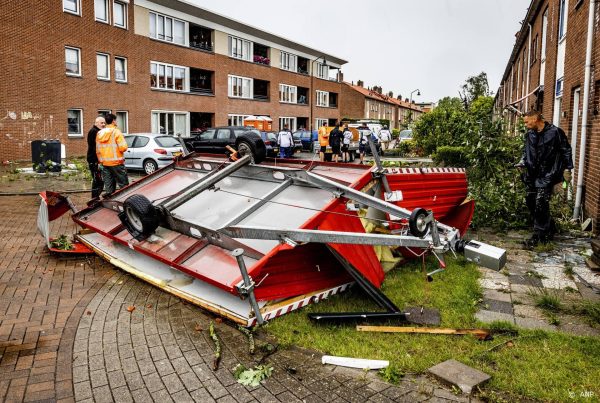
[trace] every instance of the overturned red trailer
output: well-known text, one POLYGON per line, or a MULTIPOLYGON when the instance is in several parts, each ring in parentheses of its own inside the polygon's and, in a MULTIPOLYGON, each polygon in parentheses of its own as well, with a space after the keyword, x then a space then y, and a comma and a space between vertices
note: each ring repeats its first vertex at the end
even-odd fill
POLYGON ((503 250, 484 244, 461 240, 471 220, 475 203, 467 199, 467 182, 464 170, 453 168, 389 168, 295 160, 267 160, 255 165, 250 155, 242 156, 235 162, 219 156, 191 154, 73 215, 74 221, 88 230, 78 236, 85 245, 114 265, 173 294, 246 326, 271 319, 344 290, 355 281, 374 289, 379 288, 384 280, 384 272, 374 248, 375 244, 389 246, 408 256, 428 251, 436 254, 443 266, 443 254, 450 250, 462 252, 468 259, 498 270, 504 265, 506 256, 503 250), (365 222, 375 223, 379 231, 367 232, 365 222))

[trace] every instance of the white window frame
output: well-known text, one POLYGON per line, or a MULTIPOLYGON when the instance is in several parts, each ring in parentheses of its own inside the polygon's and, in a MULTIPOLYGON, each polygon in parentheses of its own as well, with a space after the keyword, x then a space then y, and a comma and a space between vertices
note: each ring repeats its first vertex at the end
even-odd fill
POLYGON ((564 77, 563 77, 556 79, 555 90, 555 97, 558 98, 563 96, 564 90, 564 77))
POLYGON ((568 0, 559 0, 558 23, 558 42, 561 42, 565 38, 567 33, 568 5, 568 0))
POLYGON ((120 113, 123 114, 125 114, 125 120, 124 118, 125 124, 123 125, 118 124, 119 130, 124 134, 129 134, 128 111, 121 110, 117 110, 115 113, 115 114, 117 117, 117 124, 118 122, 118 117, 120 113))
POLYGON ((110 55, 106 53, 98 52, 96 54, 97 75, 97 79, 103 81, 110 81, 110 69, 111 71, 110 55), (99 59, 100 57, 104 57, 106 61, 106 76, 103 76, 99 75, 99 59))
POLYGON ((324 125, 328 124, 328 119, 322 118, 315 118, 315 126, 317 129, 324 125))
POLYGON ((156 86, 151 86, 151 88, 158 90, 170 91, 183 92, 189 92, 189 68, 183 66, 164 63, 155 61, 151 61, 151 75, 152 73, 152 66, 155 65, 156 67, 157 75, 156 86), (175 89, 175 73, 176 69, 184 69, 183 89, 175 89), (161 67, 163 67, 165 74, 165 87, 160 87, 160 75, 161 67), (169 70, 171 73, 172 86, 170 89, 168 86, 168 74, 169 70))
POLYGON ((231 126, 244 126, 244 119, 250 115, 234 114, 228 114, 228 125, 231 126))
MULTIPOLYGON (((173 122, 175 125, 176 116, 183 116, 185 120, 185 125, 184 132, 180 134, 184 136, 188 136, 190 131, 189 124, 190 126, 190 119, 189 112, 180 111, 158 110, 151 110, 151 129, 152 133, 161 133, 160 129, 156 130, 160 124, 160 114, 173 114, 173 122)), ((169 135, 166 131, 170 128, 165 128, 165 133, 163 134, 169 135)), ((172 134, 177 135, 175 132, 172 134)))
POLYGON ((117 82, 126 83, 128 80, 127 62, 127 58, 125 57, 120 56, 116 56, 114 57, 115 61, 115 81, 117 82), (124 67, 124 72, 125 78, 120 80, 117 76, 117 60, 121 60, 125 63, 123 63, 124 67))
POLYGON ((112 19, 113 25, 118 28, 127 29, 128 25, 128 0, 113 0, 112 13, 113 18, 112 19), (123 10, 123 25, 117 23, 115 16, 115 10, 117 6, 118 5, 122 6, 123 10))
POLYGON ((228 53, 230 57, 242 60, 248 61, 252 61, 253 51, 253 42, 245 39, 229 35, 228 38, 228 53), (240 48, 239 53, 238 48, 240 48))
POLYGON ((329 92, 325 91, 316 90, 316 106, 324 107, 328 107, 329 105, 329 92))
POLYGON ((75 15, 81 16, 81 0, 75 0, 75 2, 77 10, 75 11, 69 9, 65 7, 65 0, 63 0, 63 12, 64 12, 75 15))
POLYGON ((94 0, 94 7, 95 21, 103 23, 110 24, 109 5, 109 0, 94 0), (98 2, 102 2, 104 6, 104 10, 106 17, 106 19, 102 19, 98 17, 98 10, 100 9, 98 6, 98 2))
POLYGON ((76 77, 81 77, 82 75, 81 60, 81 49, 76 47, 69 46, 65 46, 65 69, 66 75, 76 77), (78 72, 76 73, 69 72, 66 70, 67 56, 67 50, 72 50, 77 52, 77 56, 78 72))
POLYGON ((540 59, 542 62, 545 61, 546 57, 546 51, 547 41, 546 41, 548 22, 548 9, 546 9, 543 15, 542 28, 542 34, 541 51, 541 55, 540 59))
POLYGON ((329 80, 329 66, 324 64, 320 63, 317 62, 317 70, 316 74, 318 78, 329 80))
POLYGON ((79 113, 80 122, 79 133, 69 133, 69 124, 67 119, 67 133, 68 137, 72 138, 76 138, 83 137, 83 129, 84 125, 83 120, 83 109, 79 108, 69 108, 71 109, 67 109, 67 118, 68 120, 69 111, 78 111, 79 113))
POLYGON ((228 97, 247 99, 253 99, 253 79, 247 77, 228 75, 228 97), (244 94, 244 89, 248 88, 248 94, 246 97, 244 94), (243 86, 246 81, 247 85, 243 86), (236 89, 237 86, 240 89, 236 89))
POLYGON ((279 101, 285 103, 291 103, 296 104, 297 102, 297 88, 298 87, 285 84, 279 84, 279 101))
POLYGON ((282 51, 281 50, 281 54, 280 69, 288 71, 297 72, 297 55, 282 51))
POLYGON ((288 130, 293 133, 297 130, 297 118, 295 117, 280 117, 279 120, 279 129, 281 132, 284 128, 284 125, 288 124, 288 130))
POLYGON ((149 29, 149 37, 161 41, 175 44, 177 45, 186 46, 187 42, 186 37, 187 28, 187 24, 185 21, 152 11, 149 14, 149 27, 152 28, 152 16, 154 16, 154 30, 149 29), (175 30, 176 22, 183 25, 183 38, 182 42, 175 42, 175 30), (170 33, 170 39, 167 39, 167 34, 166 29, 167 25, 167 21, 170 21, 171 32, 170 33), (162 18, 162 34, 163 38, 159 38, 159 23, 162 18))

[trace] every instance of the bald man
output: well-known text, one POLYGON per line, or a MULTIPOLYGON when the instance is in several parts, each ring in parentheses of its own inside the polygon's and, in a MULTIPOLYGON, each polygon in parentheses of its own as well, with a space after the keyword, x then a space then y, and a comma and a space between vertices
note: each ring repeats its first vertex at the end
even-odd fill
POLYGON ((87 138, 88 147, 87 152, 87 160, 92 179, 92 198, 98 198, 103 190, 104 185, 101 174, 98 167, 98 159, 96 153, 96 137, 98 132, 107 126, 104 116, 98 116, 93 127, 89 130, 87 138))

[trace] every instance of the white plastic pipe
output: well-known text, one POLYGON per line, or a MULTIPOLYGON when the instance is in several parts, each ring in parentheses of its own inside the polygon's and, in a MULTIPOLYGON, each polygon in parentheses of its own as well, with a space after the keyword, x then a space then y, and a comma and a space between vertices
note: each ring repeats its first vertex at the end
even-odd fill
POLYGON ((524 111, 525 113, 529 111, 528 104, 529 96, 530 76, 531 56, 532 28, 531 24, 528 24, 529 29, 528 46, 527 68, 526 85, 526 90, 525 107, 524 111))
POLYGON ((375 360, 346 357, 332 356, 324 355, 322 358, 322 363, 354 368, 367 369, 380 369, 385 368, 389 366, 389 361, 383 360, 375 360))
POLYGON ((591 73, 591 64, 593 44, 595 7, 596 1, 590 0, 589 9, 586 55, 584 83, 581 128, 581 136, 579 154, 579 161, 577 175, 577 189, 574 209, 573 214, 573 219, 578 219, 582 204, 583 184, 585 163, 587 126, 589 102, 589 97, 591 73))

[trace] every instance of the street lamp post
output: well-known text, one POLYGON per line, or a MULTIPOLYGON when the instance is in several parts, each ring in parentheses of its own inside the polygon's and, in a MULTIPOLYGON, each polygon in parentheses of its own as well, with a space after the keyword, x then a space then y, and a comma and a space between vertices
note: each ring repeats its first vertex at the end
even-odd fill
POLYGON ((410 94, 410 105, 412 105, 412 97, 414 92, 417 92, 417 96, 418 96, 422 95, 420 94, 420 90, 418 89, 413 90, 410 94))

